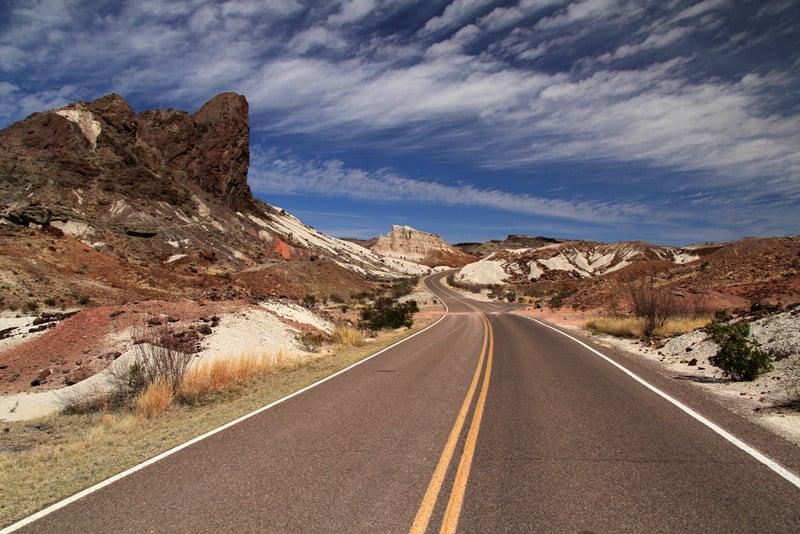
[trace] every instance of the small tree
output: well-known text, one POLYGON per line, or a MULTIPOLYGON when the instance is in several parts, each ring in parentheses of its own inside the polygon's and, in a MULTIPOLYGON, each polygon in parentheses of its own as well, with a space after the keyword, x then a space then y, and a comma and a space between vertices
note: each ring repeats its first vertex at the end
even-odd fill
POLYGON ((715 356, 709 358, 710 363, 723 371, 724 375, 729 377, 734 381, 752 381, 762 373, 772 370, 773 366, 770 361, 768 353, 758 348, 758 343, 750 338, 750 327, 747 322, 741 321, 733 324, 721 323, 713 323, 707 327, 707 331, 713 341, 719 345, 719 349, 715 356))

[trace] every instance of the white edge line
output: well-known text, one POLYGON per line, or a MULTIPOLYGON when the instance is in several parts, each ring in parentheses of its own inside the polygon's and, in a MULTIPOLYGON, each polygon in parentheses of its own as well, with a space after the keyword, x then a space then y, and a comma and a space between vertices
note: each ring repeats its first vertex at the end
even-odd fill
POLYGON ((0 530, 0 534, 8 534, 40 519, 130 475, 195 444, 289 400, 340 375, 421 334, 434 327, 446 317, 448 309, 445 304, 445 314, 436 321, 422 330, 398 341, 393 344, 322 379, 271 403, 179 445, 98 483, 51 505, 0 530))
POLYGON ((573 336, 541 321, 528 317, 527 318, 568 338, 605 360, 645 387, 669 402, 731 443, 779 475, 799 489, 800 489, 800 477, 748 444, 742 441, 724 429, 700 414, 668 394, 649 383, 625 367, 573 336))

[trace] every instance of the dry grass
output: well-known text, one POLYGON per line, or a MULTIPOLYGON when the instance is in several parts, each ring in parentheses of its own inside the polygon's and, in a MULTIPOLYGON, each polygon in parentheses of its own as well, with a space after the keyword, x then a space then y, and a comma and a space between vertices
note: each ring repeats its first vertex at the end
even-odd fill
POLYGON ((213 395, 223 393, 236 387, 246 385, 257 379, 262 378, 274 372, 285 369, 297 363, 297 357, 284 352, 280 352, 276 355, 264 354, 247 354, 226 358, 218 358, 208 361, 198 363, 190 367, 178 388, 177 395, 182 402, 191 403, 206 401, 213 395))
POLYGON ((363 345, 367 342, 362 331, 353 327, 340 327, 335 328, 331 335, 332 342, 338 347, 358 347, 363 345))
POLYGON ((136 414, 143 417, 152 418, 164 413, 169 409, 173 402, 175 396, 172 383, 165 379, 161 379, 148 385, 136 398, 134 403, 136 414))
POLYGON ((36 421, 5 423, 0 427, 0 528, 175 446, 272 402, 321 379, 423 328, 428 323, 418 320, 413 328, 380 332, 377 340, 359 347, 344 348, 322 358, 314 358, 298 363, 285 354, 274 355, 271 360, 275 370, 263 377, 251 377, 248 387, 236 387, 222 395, 211 396, 208 401, 189 405, 176 403, 167 411, 154 418, 138 417, 129 410, 100 413, 61 415, 36 421))
MULTIPOLYGON (((592 332, 612 335, 617 337, 630 338, 644 338, 646 331, 644 319, 635 317, 597 317, 585 322, 584 327, 592 332)), ((655 329, 653 335, 657 337, 670 337, 690 332, 704 327, 712 321, 711 317, 700 316, 696 317, 674 317, 667 319, 664 324, 655 329)))

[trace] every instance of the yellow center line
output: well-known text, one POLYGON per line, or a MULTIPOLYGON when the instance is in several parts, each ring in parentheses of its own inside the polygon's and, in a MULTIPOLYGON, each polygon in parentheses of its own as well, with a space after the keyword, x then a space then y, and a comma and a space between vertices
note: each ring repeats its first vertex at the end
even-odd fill
MULTIPOLYGON (((483 367, 488 355, 488 364, 478 401, 459 465, 453 492, 450 499, 442 528, 444 533, 445 525, 451 524, 454 532, 458 520, 474 451, 488 387, 493 347, 493 335, 490 323, 485 315, 481 313, 485 328, 481 354, 472 381, 433 475, 410 530, 410 534, 422 534, 426 531, 454 452, 478 385, 483 367), (461 489, 457 490, 458 485, 461 489)), ((466 304, 478 312, 477 308, 466 304)))
POLYGON ((468 434, 466 440, 451 494, 440 531, 443 534, 454 534, 458 523, 468 480, 488 391, 492 366, 494 341, 491 325, 485 315, 482 315, 489 338, 489 347, 487 355, 486 371, 468 434))

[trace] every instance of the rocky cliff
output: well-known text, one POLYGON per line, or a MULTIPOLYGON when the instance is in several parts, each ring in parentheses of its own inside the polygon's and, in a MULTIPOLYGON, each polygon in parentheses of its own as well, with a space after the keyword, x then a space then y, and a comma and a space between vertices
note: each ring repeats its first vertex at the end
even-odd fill
POLYGON ((242 95, 226 92, 213 98, 194 113, 169 109, 135 112, 123 98, 115 94, 32 115, 0 132, 0 281, 6 306, 32 305, 45 301, 74 305, 81 301, 112 302, 128 298, 212 295, 222 296, 284 294, 287 290, 282 277, 264 274, 271 268, 298 271, 285 262, 328 264, 330 285, 341 279, 358 286, 357 278, 376 280, 400 276, 409 266, 391 262, 359 246, 322 235, 290 215, 254 198, 247 183, 250 150, 248 104, 242 95), (238 275, 244 268, 258 269, 258 274, 238 275), (335 271, 348 270, 352 274, 335 275, 335 271))
POLYGON ((407 226, 393 225, 391 230, 387 235, 382 235, 372 244, 371 249, 381 255, 400 259, 432 267, 442 266, 459 267, 475 261, 477 258, 450 245, 441 239, 438 235, 417 230, 407 226))

